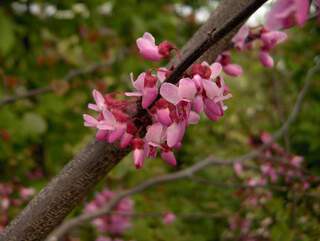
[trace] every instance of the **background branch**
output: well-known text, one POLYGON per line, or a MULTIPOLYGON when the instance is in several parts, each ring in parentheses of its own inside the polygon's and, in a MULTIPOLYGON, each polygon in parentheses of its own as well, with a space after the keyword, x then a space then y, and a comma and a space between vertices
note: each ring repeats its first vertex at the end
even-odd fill
MULTIPOLYGON (((70 70, 62 79, 63 81, 68 82, 69 82, 73 79, 80 76, 93 73, 98 70, 104 68, 111 66, 113 64, 123 58, 124 53, 121 51, 117 53, 115 57, 109 59, 108 61, 99 63, 95 63, 86 67, 77 69, 70 70)), ((10 104, 22 99, 28 98, 47 93, 51 92, 55 90, 55 86, 51 83, 49 86, 33 89, 21 94, 17 94, 17 95, 6 97, 0 100, 0 107, 5 105, 10 104)))

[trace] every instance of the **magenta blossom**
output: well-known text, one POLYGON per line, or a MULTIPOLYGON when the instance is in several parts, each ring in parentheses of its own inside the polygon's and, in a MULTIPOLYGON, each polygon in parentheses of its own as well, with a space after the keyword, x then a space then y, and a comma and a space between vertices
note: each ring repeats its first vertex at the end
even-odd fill
POLYGON ((235 36, 233 37, 232 41, 236 49, 240 50, 244 50, 246 48, 247 44, 247 38, 248 38, 250 33, 250 29, 248 25, 243 25, 239 30, 235 36))
POLYGON ((158 79, 149 72, 145 72, 140 74, 136 80, 135 82, 133 79, 133 74, 130 75, 131 79, 133 85, 137 91, 133 92, 126 92, 125 95, 127 96, 142 97, 142 107, 146 109, 156 98, 158 95, 158 89, 157 85, 158 79))
MULTIPOLYGON (((93 93, 93 97, 96 103, 87 106, 98 113, 97 117, 92 116, 87 114, 83 115, 85 126, 97 129, 96 139, 100 141, 106 141, 110 143, 116 143, 122 148, 130 147, 133 152, 133 158, 134 164, 137 169, 143 166, 146 158, 156 158, 159 153, 164 161, 173 166, 177 165, 177 161, 174 154, 174 150, 181 147, 186 129, 190 124, 197 124, 200 120, 200 113, 204 111, 209 119, 216 121, 223 116, 224 112, 227 108, 224 104, 224 101, 231 97, 228 87, 220 75, 223 68, 221 64, 216 62, 211 65, 205 62, 198 64, 191 65, 191 71, 186 71, 177 84, 163 82, 175 68, 168 69, 161 67, 141 73, 135 81, 132 74, 130 75, 134 91, 124 93, 129 97, 137 97, 141 98, 141 105, 145 112, 145 116, 135 115, 139 107, 136 105, 137 99, 125 100, 118 100, 112 94, 104 95, 94 89, 93 93)), ((168 56, 173 47, 169 42, 165 41, 161 43, 157 46, 151 34, 145 33, 143 37, 138 39, 137 42, 140 52, 145 58, 153 60, 159 60, 168 56)), ((228 72, 233 72, 233 75, 238 75, 239 69, 234 65, 230 64, 226 69, 232 69, 228 72)), ((103 220, 95 220, 96 225, 100 225, 103 220)))
POLYGON ((196 86, 192 79, 188 78, 184 78, 179 81, 179 85, 177 86, 173 84, 169 83, 164 83, 161 85, 160 92, 161 96, 166 100, 171 103, 175 105, 179 103, 179 102, 183 100, 186 101, 192 101, 195 96, 197 91, 196 86))
POLYGON ((162 42, 158 47, 155 43, 155 39, 150 33, 146 32, 147 33, 144 33, 143 37, 138 38, 136 41, 140 54, 146 59, 152 61, 158 61, 169 56, 170 52, 173 48, 173 46, 167 41, 162 42))
MULTIPOLYGON (((222 66, 225 73, 230 76, 235 77, 241 76, 243 73, 242 67, 240 65, 232 63, 231 58, 230 52, 228 51, 226 51, 219 55, 216 61, 219 62, 222 66)), ((241 46, 242 51, 245 47, 245 43, 244 41, 241 45, 241 46)), ((238 45, 240 44, 238 43, 237 43, 238 45)))
POLYGON ((168 212, 164 214, 163 219, 163 223, 167 225, 172 223, 176 220, 176 216, 175 214, 171 212, 168 212))
POLYGON ((309 12, 310 5, 309 0, 277 0, 270 11, 267 16, 267 20, 266 27, 271 30, 276 30, 284 28, 289 28, 296 24, 302 27, 307 20, 309 12))
MULTIPOLYGON (((108 215, 97 218, 92 221, 93 225, 97 228, 98 231, 103 232, 107 232, 112 235, 118 235, 123 233, 127 229, 131 226, 131 220, 130 216, 120 215, 114 214, 112 215, 108 215)), ((85 210, 86 213, 92 213, 106 205, 113 197, 115 194, 107 189, 104 189, 102 192, 98 193, 92 201, 86 205, 85 210)), ((114 211, 118 212, 122 212, 129 213, 133 211, 133 202, 131 199, 125 198, 118 203, 114 209, 114 211)))

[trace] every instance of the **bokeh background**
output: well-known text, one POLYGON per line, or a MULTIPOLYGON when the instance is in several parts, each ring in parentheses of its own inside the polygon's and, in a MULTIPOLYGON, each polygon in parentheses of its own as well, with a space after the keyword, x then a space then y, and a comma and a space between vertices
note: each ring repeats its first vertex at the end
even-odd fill
MULTIPOLYGON (((10 205, 8 209, 0 209, 0 227, 4 227, 27 203, 28 198, 22 198, 21 190, 25 187, 39 191, 92 137, 95 132, 83 126, 82 114, 88 112, 86 104, 92 100, 91 91, 95 88, 103 92, 122 92, 131 88, 129 72, 137 74, 156 65, 140 59, 134 41, 146 31, 150 32, 160 41, 166 39, 182 47, 220 1, 178 1, 165 0, 141 1, 137 0, 105 1, 101 0, 83 1, 0 1, 0 99, 49 86, 50 90, 45 93, 0 106, 0 188, 0 206, 10 205), (84 70, 90 66, 106 62, 112 63, 93 72, 67 79, 67 75, 72 71, 84 70), (13 190, 9 194, 3 191, 5 186, 13 190)), ((97 192, 106 187, 114 191, 129 188, 149 178, 182 169, 204 159, 210 154, 222 158, 234 157, 252 150, 248 140, 264 131, 272 133, 280 127, 290 112, 297 95, 302 86, 307 71, 313 66, 316 55, 320 53, 320 30, 316 20, 312 19, 302 28, 294 28, 288 31, 289 40, 273 51, 276 67, 268 70, 259 64, 257 50, 243 53, 232 52, 233 61, 243 66, 244 76, 236 78, 225 77, 233 95, 233 99, 226 101, 229 108, 224 117, 219 122, 213 123, 203 117, 199 125, 188 128, 183 147, 176 153, 179 164, 175 169, 159 159, 146 161, 144 169, 135 170, 131 155, 123 160, 97 187, 70 216, 74 216, 82 212, 84 206, 97 192)), ((314 188, 312 196, 305 196, 296 201, 290 193, 275 193, 263 208, 246 208, 232 184, 240 182, 230 167, 212 167, 197 175, 206 181, 184 180, 157 187, 132 197, 136 212, 172 212, 177 214, 177 220, 169 225, 163 224, 161 217, 136 217, 132 219, 132 226, 121 235, 121 239, 142 241, 159 240, 191 241, 220 240, 241 240, 239 234, 230 227, 230 218, 237 216, 252 220, 252 229, 257 231, 263 221, 272 217, 272 223, 266 229, 268 233, 266 240, 320 240, 320 222, 319 188, 314 188), (213 214, 207 216, 179 218, 179 213, 202 213, 213 214)), ((319 175, 320 137, 320 79, 318 74, 313 82, 298 118, 280 143, 288 152, 305 157, 304 167, 314 175, 319 175)), ((73 240, 93 240, 100 235, 90 224, 72 231, 73 240)), ((268 9, 268 4, 249 21, 251 25, 263 24, 263 13, 268 9)))

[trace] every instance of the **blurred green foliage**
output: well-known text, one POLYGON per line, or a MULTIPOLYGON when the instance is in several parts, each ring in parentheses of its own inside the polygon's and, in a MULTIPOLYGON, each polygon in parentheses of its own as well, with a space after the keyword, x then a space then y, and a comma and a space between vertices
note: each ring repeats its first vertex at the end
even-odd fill
MULTIPOLYGON (((135 39, 146 31, 151 32, 159 40, 168 39, 181 47, 199 26, 195 12, 212 9, 215 4, 211 1, 164 1, 160 0, 146 1, 137 0, 111 1, 94 0, 83 3, 71 1, 5 1, 0 4, 0 97, 3 98, 33 89, 47 86, 53 83, 57 84, 56 91, 27 99, 20 100, 12 104, 0 107, 0 181, 10 181, 14 175, 24 183, 39 190, 93 137, 93 131, 83 127, 82 114, 88 112, 86 105, 91 99, 91 89, 97 88, 105 92, 119 92, 130 89, 129 72, 138 73, 154 65, 141 60, 136 51, 135 39), (70 69, 82 69, 92 64, 115 58, 118 53, 125 50, 124 57, 114 62, 112 66, 65 82, 64 77, 70 69), (27 173, 40 169, 45 175, 39 180, 28 180, 27 173), (175 10, 182 4, 188 7, 183 10, 192 12, 187 17, 175 10)), ((289 40, 273 52, 277 62, 277 68, 270 70, 262 68, 257 58, 257 52, 234 53, 234 61, 244 66, 245 74, 239 78, 225 77, 234 97, 227 101, 229 108, 224 118, 217 123, 213 123, 203 118, 200 124, 188 130, 183 148, 177 153, 179 164, 176 169, 181 169, 203 159, 210 154, 221 157, 234 157, 249 150, 248 141, 249 136, 265 131, 272 132, 278 128, 289 113, 308 69, 313 66, 316 55, 320 53, 320 30, 314 20, 302 29, 289 30, 289 40)), ((152 240, 198 241, 227 239, 229 230, 228 215, 242 209, 233 189, 185 180, 158 187, 134 197, 137 212, 159 211, 188 212, 200 212, 216 214, 218 218, 181 219, 169 226, 162 225, 160 218, 136 218, 131 229, 125 235, 125 240, 147 241, 152 240)), ((286 140, 281 141, 291 152, 305 157, 308 169, 315 174, 319 174, 320 136, 320 79, 317 75, 297 121, 290 129, 286 140)), ((286 197, 276 194, 266 210, 252 210, 249 214, 262 219, 271 215, 276 221, 271 230, 272 240, 320 240, 319 213, 305 211, 316 202, 303 201, 296 212, 302 217, 294 227, 290 222, 291 211, 286 197)), ((157 160, 147 161, 143 170, 135 171, 130 155, 114 169, 109 176, 98 185, 97 191, 107 184, 112 190, 129 188, 148 178, 176 170, 157 160)), ((204 171, 201 176, 220 183, 238 182, 229 168, 217 167, 204 171)), ((80 230, 81 240, 94 240, 94 230, 88 227, 80 230)), ((72 215, 81 213, 81 205, 72 215)))

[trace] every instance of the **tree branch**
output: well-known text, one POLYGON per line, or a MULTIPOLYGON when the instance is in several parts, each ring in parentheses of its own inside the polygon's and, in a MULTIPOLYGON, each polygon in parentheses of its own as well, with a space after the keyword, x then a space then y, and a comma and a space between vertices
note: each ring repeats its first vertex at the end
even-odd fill
POLYGON ((150 179, 128 190, 121 192, 116 195, 103 207, 95 212, 82 214, 75 218, 66 221, 53 232, 45 241, 58 241, 68 232, 73 228, 101 216, 109 214, 112 210, 122 199, 144 191, 152 187, 162 184, 186 178, 193 178, 194 174, 210 166, 217 165, 232 165, 237 162, 243 162, 250 160, 259 156, 263 150, 267 148, 282 137, 288 129, 291 124, 295 121, 301 109, 304 98, 310 86, 313 76, 320 71, 320 61, 318 61, 314 67, 309 70, 304 81, 304 85, 299 93, 295 104, 289 116, 284 124, 273 135, 270 142, 266 143, 256 150, 252 151, 245 155, 227 160, 216 159, 210 156, 206 159, 195 164, 183 170, 173 173, 150 179))
MULTIPOLYGON (((108 67, 112 65, 115 62, 120 59, 122 59, 123 54, 120 50, 120 53, 116 54, 117 56, 114 57, 105 62, 97 63, 95 63, 84 68, 74 69, 69 71, 62 79, 63 81, 68 82, 72 80, 74 78, 84 75, 92 73, 102 68, 108 67)), ((10 104, 22 99, 28 98, 47 93, 51 92, 55 90, 55 86, 51 84, 51 85, 44 87, 34 89, 30 90, 25 93, 19 94, 12 96, 6 97, 0 100, 0 107, 5 105, 10 104)))
MULTIPOLYGON (((129 151, 120 149, 114 145, 103 142, 93 141, 86 146, 82 152, 78 155, 35 197, 15 220, 9 224, 9 225, 0 236, 0 241, 19 241, 22 239, 26 241, 34 241, 43 240, 64 218, 94 186, 97 182, 111 170, 129 151)), ((186 56, 195 56, 191 53, 198 51, 205 54, 197 61, 206 60, 211 63, 228 45, 231 38, 237 31, 245 19, 249 17, 256 10, 268 0, 223 0, 211 16, 205 25, 200 28, 182 50, 182 60, 186 59, 186 56), (204 43, 209 36, 210 40, 210 44, 206 44, 204 49, 199 50, 195 47, 200 43, 204 43), (216 29, 214 35, 208 35, 208 30, 216 29), (205 49, 211 47, 208 52, 205 49), (215 35, 214 41, 212 40, 215 35), (231 19, 237 19, 236 21, 231 19)), ((176 67, 180 68, 177 60, 173 62, 176 67)), ((193 64, 189 60, 183 63, 193 64)), ((180 76, 176 75, 177 81, 180 76)))

